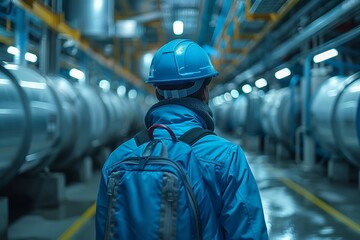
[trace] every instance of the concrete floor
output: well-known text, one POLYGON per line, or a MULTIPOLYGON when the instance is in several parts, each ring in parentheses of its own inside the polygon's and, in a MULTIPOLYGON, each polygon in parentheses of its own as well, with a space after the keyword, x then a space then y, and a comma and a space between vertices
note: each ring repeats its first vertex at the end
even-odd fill
MULTIPOLYGON (((341 183, 333 182, 326 178, 322 172, 304 172, 301 167, 292 161, 275 162, 271 157, 252 152, 246 151, 247 157, 259 187, 262 199, 270 239, 279 240, 307 240, 326 239, 330 240, 347 239, 360 239, 360 192, 355 183, 341 183)), ((8 235, 10 240, 22 240, 29 239, 33 240, 62 239, 90 240, 95 239, 94 204, 98 186, 99 172, 96 172, 89 182, 72 184, 66 188, 66 195, 64 203, 56 209, 44 209, 34 210, 20 217, 10 224, 8 235)))

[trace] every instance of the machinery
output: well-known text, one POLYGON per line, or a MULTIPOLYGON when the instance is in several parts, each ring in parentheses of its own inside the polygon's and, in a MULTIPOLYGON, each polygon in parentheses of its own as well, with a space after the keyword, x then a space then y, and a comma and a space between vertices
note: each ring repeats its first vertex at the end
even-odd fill
POLYGON ((261 108, 261 115, 260 119, 261 125, 266 135, 278 142, 290 150, 294 150, 295 133, 296 129, 300 126, 300 93, 296 89, 292 94, 290 88, 284 88, 274 90, 276 89, 271 90, 265 95, 262 107, 261 108))
POLYGON ((101 92, 97 89, 87 84, 72 84, 64 78, 57 76, 44 76, 36 71, 24 66, 5 64, 0 69, 0 160, 0 187, 4 186, 19 174, 32 173, 48 168, 54 171, 64 171, 83 159, 87 155, 91 155, 95 150, 104 146, 116 147, 132 131, 138 131, 142 126, 147 107, 139 107, 135 99, 130 100, 126 97, 120 97, 111 91, 107 92, 101 92))
POLYGON ((358 73, 348 77, 344 76, 335 76, 330 78, 323 83, 314 98, 311 110, 313 121, 313 133, 319 145, 331 153, 334 157, 346 159, 358 167, 360 166, 360 74, 358 73))

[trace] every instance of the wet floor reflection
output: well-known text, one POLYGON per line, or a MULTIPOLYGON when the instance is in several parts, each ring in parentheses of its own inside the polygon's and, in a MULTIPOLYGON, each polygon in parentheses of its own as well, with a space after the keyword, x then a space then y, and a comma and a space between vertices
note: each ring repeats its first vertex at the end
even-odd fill
POLYGON ((338 210, 356 224, 358 220, 360 209, 360 193, 356 187, 347 185, 346 183, 334 184, 321 175, 312 173, 303 173, 297 166, 290 162, 282 163, 275 163, 269 157, 249 153, 247 154, 249 162, 259 187, 264 209, 265 218, 268 229, 270 239, 279 240, 308 240, 327 239, 331 240, 344 239, 360 239, 360 229, 357 231, 337 219, 331 214, 331 210, 325 211, 315 204, 311 202, 303 196, 287 186, 281 181, 285 178, 295 182, 300 185, 309 192, 313 194, 333 208, 338 210), (353 209, 349 212, 347 209, 353 209))

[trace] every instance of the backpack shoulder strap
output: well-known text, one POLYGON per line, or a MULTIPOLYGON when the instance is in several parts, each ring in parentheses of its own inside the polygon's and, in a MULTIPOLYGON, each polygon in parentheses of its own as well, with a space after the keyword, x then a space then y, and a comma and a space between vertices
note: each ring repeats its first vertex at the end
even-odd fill
POLYGON ((149 138, 148 131, 146 130, 144 130, 138 133, 134 136, 134 139, 137 145, 138 146, 139 146, 145 143, 150 141, 150 136, 149 138))
POLYGON ((191 146, 194 144, 203 137, 204 137, 208 135, 216 135, 214 132, 206 129, 200 128, 194 128, 189 130, 179 137, 179 140, 188 144, 191 146))
MULTIPOLYGON (((206 129, 200 128, 194 128, 189 130, 179 137, 179 140, 188 144, 191 146, 203 137, 207 135, 216 135, 214 132, 206 129)), ((150 138, 147 130, 143 130, 135 135, 134 139, 138 147, 139 146, 150 141, 150 138)))

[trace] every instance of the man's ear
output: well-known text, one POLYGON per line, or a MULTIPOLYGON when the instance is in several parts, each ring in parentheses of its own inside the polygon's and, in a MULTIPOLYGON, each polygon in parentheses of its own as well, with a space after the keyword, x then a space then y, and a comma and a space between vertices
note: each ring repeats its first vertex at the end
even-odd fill
POLYGON ((202 88, 202 99, 204 102, 204 103, 208 104, 209 100, 209 93, 208 86, 206 86, 202 88))

